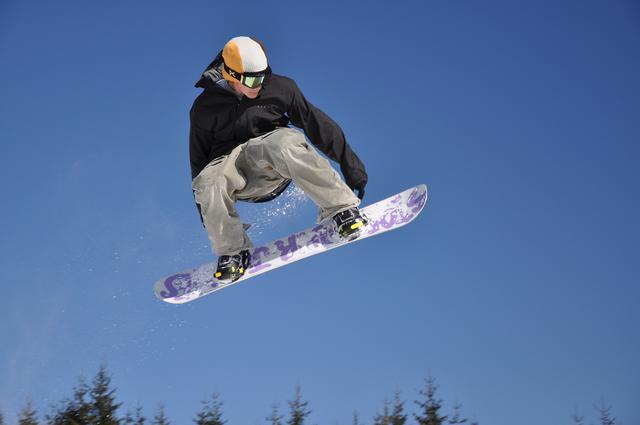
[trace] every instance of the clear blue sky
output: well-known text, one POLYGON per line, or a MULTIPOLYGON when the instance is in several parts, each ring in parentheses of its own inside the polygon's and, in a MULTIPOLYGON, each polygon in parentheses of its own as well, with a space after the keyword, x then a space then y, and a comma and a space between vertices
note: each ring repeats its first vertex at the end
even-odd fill
MULTIPOLYGON (((80 373, 92 378, 101 363, 107 363, 124 410, 139 401, 149 417, 161 402, 174 424, 189 424, 207 394, 220 391, 229 424, 262 424, 274 402, 285 408, 298 383, 313 412, 310 424, 348 424, 355 409, 367 424, 394 390, 400 389, 409 409, 429 371, 437 378, 447 411, 459 400, 466 415, 489 425, 567 424, 576 410, 595 423, 594 405, 603 397, 624 424, 640 423, 640 274, 639 269, 640 7, 636 1, 433 1, 349 2, 73 1, 61 2, 2 0, 0 7, 0 183, 1 191, 0 410, 11 423, 29 395, 41 413, 72 391, 80 373), (340 123, 353 147, 366 164, 370 178, 366 201, 372 202, 419 183, 429 184, 430 200, 422 215, 406 228, 291 265, 186 306, 167 305, 154 298, 152 285, 159 277, 212 259, 192 201, 188 155, 188 111, 198 91, 192 84, 229 37, 254 34, 267 44, 273 71, 294 78, 310 100, 340 123)), ((264 242, 310 225, 316 215, 312 204, 289 196, 287 214, 275 214, 276 204, 243 209, 257 224, 254 240, 264 242)))

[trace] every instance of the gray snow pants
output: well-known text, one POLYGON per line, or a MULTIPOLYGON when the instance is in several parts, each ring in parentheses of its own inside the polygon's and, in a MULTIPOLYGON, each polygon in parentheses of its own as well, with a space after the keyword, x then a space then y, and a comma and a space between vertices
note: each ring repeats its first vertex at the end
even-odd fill
POLYGON ((254 200, 273 192, 287 179, 291 179, 319 208, 318 222, 342 211, 359 205, 360 201, 324 157, 308 144, 303 133, 292 128, 284 127, 250 140, 234 149, 229 155, 214 159, 193 179, 192 186, 215 255, 233 255, 244 249, 249 249, 253 246, 235 209, 236 200, 254 200))

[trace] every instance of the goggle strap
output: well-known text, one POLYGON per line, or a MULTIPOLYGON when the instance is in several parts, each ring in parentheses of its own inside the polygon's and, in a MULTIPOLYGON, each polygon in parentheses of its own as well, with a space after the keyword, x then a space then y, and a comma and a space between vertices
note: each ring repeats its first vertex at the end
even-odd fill
POLYGON ((242 74, 230 68, 227 64, 223 62, 223 65, 226 72, 233 78, 239 81, 241 81, 242 74))

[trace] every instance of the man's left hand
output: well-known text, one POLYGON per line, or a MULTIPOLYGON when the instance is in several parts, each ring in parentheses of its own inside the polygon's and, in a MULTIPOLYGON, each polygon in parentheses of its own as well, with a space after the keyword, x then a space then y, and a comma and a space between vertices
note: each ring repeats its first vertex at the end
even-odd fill
POLYGON ((366 182, 361 182, 353 187, 352 189, 356 192, 357 197, 361 200, 364 198, 366 182))

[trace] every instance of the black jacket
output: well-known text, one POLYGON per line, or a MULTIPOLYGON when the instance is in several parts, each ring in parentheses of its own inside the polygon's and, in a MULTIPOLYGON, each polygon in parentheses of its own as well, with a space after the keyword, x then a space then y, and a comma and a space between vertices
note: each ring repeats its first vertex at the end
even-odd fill
POLYGON ((302 93, 292 79, 271 73, 270 69, 258 97, 254 100, 244 97, 240 99, 233 93, 217 85, 215 80, 220 74, 208 72, 220 66, 220 54, 216 59, 212 62, 195 86, 205 89, 196 99, 190 112, 190 157, 192 178, 195 178, 208 163, 217 157, 228 154, 236 147, 252 138, 268 133, 278 127, 286 127, 290 123, 303 130, 307 137, 319 150, 338 163, 347 183, 352 189, 367 181, 367 174, 364 165, 347 143, 340 127, 330 117, 307 101, 302 93))

